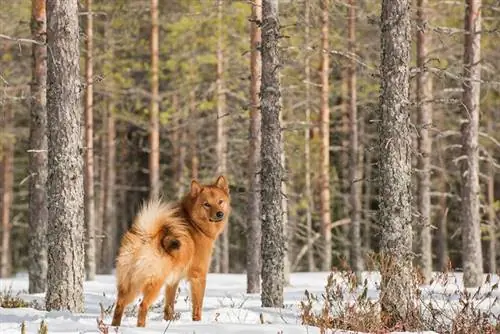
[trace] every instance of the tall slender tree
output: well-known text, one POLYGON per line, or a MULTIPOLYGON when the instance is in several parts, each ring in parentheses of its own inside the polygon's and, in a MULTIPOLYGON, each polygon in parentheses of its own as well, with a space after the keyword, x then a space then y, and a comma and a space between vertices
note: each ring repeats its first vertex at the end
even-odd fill
POLYGON ((321 0, 321 7, 322 12, 321 19, 322 26, 321 31, 321 72, 320 76, 321 80, 320 120, 321 139, 320 156, 320 198, 321 226, 324 245, 324 250, 322 264, 322 271, 330 271, 332 262, 331 220, 330 205, 330 179, 329 175, 330 169, 330 161, 329 157, 330 142, 329 138, 330 134, 329 85, 329 0, 321 0))
MULTIPOLYGON (((350 257, 351 267, 359 278, 361 278, 361 272, 363 268, 363 260, 361 256, 361 213, 362 209, 361 204, 362 189, 361 188, 361 175, 363 170, 362 161, 363 153, 359 148, 358 110, 357 107, 356 82, 356 62, 353 58, 349 64, 347 81, 349 101, 348 100, 350 135, 349 155, 350 187, 350 207, 351 227, 350 236, 351 244, 350 257)), ((356 4, 355 0, 349 0, 348 17, 349 51, 354 55, 356 48, 356 4)))
POLYGON ((76 0, 62 2, 56 1, 47 1, 47 45, 51 56, 47 58, 48 69, 47 113, 48 117, 48 168, 50 172, 48 176, 48 231, 47 235, 48 249, 48 287, 46 295, 46 310, 57 310, 66 309, 73 312, 82 312, 84 307, 83 300, 84 258, 84 215, 83 162, 82 153, 80 95, 81 91, 79 57, 80 59, 79 44, 78 5, 76 0))
POLYGON ((402 321, 411 322, 415 312, 416 285, 414 279, 412 264, 411 164, 411 142, 409 128, 409 72, 410 50, 410 2, 406 0, 383 0, 381 14, 381 77, 378 136, 379 170, 379 199, 378 220, 381 227, 381 304, 383 315, 390 327, 402 321))
POLYGON ((260 160, 261 138, 261 113, 259 105, 259 94, 261 83, 261 56, 260 52, 261 40, 261 34, 260 25, 262 18, 262 0, 256 0, 252 5, 250 37, 250 70, 251 74, 250 91, 251 106, 250 107, 250 120, 249 135, 250 139, 249 162, 249 179, 248 215, 247 252, 247 257, 246 261, 247 271, 247 293, 260 293, 261 242, 260 196, 260 160))
POLYGON ((29 293, 40 293, 45 292, 47 284, 47 249, 46 236, 48 215, 47 206, 47 192, 46 188, 47 172, 47 111, 46 107, 47 75, 46 21, 46 7, 45 0, 32 0, 31 37, 42 44, 32 44, 33 67, 32 72, 30 128, 29 172, 30 174, 29 199, 29 261, 28 265, 29 279, 29 293))
POLYGON ((150 117, 149 140, 149 169, 150 191, 150 197, 155 198, 159 196, 160 192, 159 161, 160 163, 159 146, 159 30, 158 7, 158 0, 151 0, 151 85, 151 94, 150 117))
MULTIPOLYGON (((489 160, 488 165, 487 194, 488 207, 487 211, 489 224, 488 232, 490 240, 489 241, 487 251, 488 257, 487 255, 488 273, 496 273, 497 236, 496 232, 497 228, 495 205, 495 167, 493 161, 489 160)), ((493 134, 494 130, 494 113, 492 109, 487 120, 487 131, 489 135, 493 134)))
MULTIPOLYGON (((306 126, 304 132, 304 150, 305 186, 306 208, 306 227, 307 249, 307 267, 309 272, 315 271, 313 240, 312 213, 313 207, 311 183, 311 155, 310 150, 311 131, 310 127, 311 123, 311 91, 310 86, 311 82, 310 63, 310 53, 307 51, 305 57, 304 67, 305 75, 305 120, 306 126)), ((309 0, 305 0, 304 5, 304 20, 305 30, 304 41, 306 50, 310 49, 310 26, 311 22, 310 18, 311 10, 311 5, 309 0)))
POLYGON ((4 115, 0 115, 3 125, 3 132, 5 135, 2 153, 0 180, 1 198, 1 222, 2 236, 0 254, 0 277, 9 277, 12 272, 12 260, 11 237, 11 213, 13 198, 13 171, 14 149, 13 140, 14 142, 13 119, 13 105, 4 103, 3 107, 0 111, 4 115))
POLYGON ((417 202, 419 214, 418 235, 419 262, 423 278, 426 284, 430 281, 432 273, 432 256, 431 249, 432 243, 430 226, 431 222, 430 173, 430 162, 432 143, 429 133, 429 129, 432 121, 432 103, 431 105, 433 87, 431 74, 426 70, 426 64, 428 56, 428 37, 425 30, 426 22, 428 18, 427 11, 427 0, 418 0, 417 17, 418 24, 417 35, 417 66, 419 69, 417 76, 417 107, 418 141, 418 147, 419 151, 417 169, 418 186, 417 193, 417 202))
POLYGON ((481 245, 480 217, 479 212, 479 178, 478 141, 480 102, 480 90, 481 68, 480 58, 481 24, 481 0, 466 0, 465 5, 464 30, 465 30, 463 59, 464 67, 463 75, 464 79, 461 112, 464 119, 461 129, 462 137, 462 150, 463 158, 461 162, 462 187, 461 196, 462 252, 462 258, 464 274, 464 286, 469 287, 475 287, 482 284, 483 260, 481 245))
POLYGON ((279 49, 280 27, 278 13, 278 0, 262 0, 262 43, 261 47, 262 67, 262 79, 260 92, 262 117, 261 124, 262 138, 261 149, 262 239, 261 249, 262 255, 262 286, 261 299, 263 307, 283 307, 284 265, 284 246, 282 201, 281 132, 280 120, 281 102, 281 92, 279 76, 280 72, 280 58, 279 49))
MULTIPOLYGON (((216 147, 217 155, 217 172, 219 176, 227 173, 227 137, 225 125, 226 107, 224 81, 224 45, 223 12, 223 0, 218 0, 217 3, 217 81, 217 143, 216 147)), ((229 273, 229 228, 227 224, 219 240, 220 244, 220 271, 223 273, 229 273)))
POLYGON ((93 27, 92 0, 87 0, 86 4, 87 16, 86 14, 85 65, 85 78, 86 82, 85 99, 85 141, 86 145, 85 154, 85 175, 84 173, 85 211, 86 242, 85 253, 86 275, 87 280, 94 280, 96 272, 96 248, 95 229, 96 225, 95 218, 94 171, 93 129, 93 27))

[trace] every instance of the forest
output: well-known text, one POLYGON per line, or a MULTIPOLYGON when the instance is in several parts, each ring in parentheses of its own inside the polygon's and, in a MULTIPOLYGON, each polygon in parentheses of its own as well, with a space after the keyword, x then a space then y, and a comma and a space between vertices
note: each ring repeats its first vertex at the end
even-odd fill
MULTIPOLYGON (((30 1, 3 0, 0 23, 0 279, 29 273, 29 293, 47 293, 46 308, 81 310, 84 302, 63 300, 82 293, 83 281, 97 281, 101 275, 113 275, 121 238, 132 224, 144 201, 161 195, 165 201, 179 201, 190 189, 192 179, 207 183, 224 174, 229 182, 232 209, 229 223, 215 244, 210 269, 211 274, 243 274, 246 294, 261 293, 262 307, 283 306, 283 290, 291 285, 293 273, 352 272, 359 285, 363 273, 376 271, 381 273, 382 309, 391 314, 385 325, 391 329, 403 319, 410 324, 412 286, 433 284, 437 273, 461 272, 465 288, 478 288, 498 272, 500 191, 500 126, 500 3, 496 0, 379 0, 134 0, 30 1), (70 292, 57 296, 50 286, 65 281, 70 292), (76 270, 74 283, 65 279, 66 270, 76 270), (60 261, 63 269, 52 269, 60 261)), ((304 322, 320 327, 318 320, 304 317, 304 322)))

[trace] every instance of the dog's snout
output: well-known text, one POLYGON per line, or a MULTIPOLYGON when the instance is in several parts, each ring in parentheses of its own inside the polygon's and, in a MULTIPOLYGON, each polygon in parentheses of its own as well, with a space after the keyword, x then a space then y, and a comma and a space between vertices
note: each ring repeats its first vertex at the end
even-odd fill
POLYGON ((222 219, 224 217, 224 213, 222 211, 218 211, 216 214, 216 217, 220 219, 222 219))

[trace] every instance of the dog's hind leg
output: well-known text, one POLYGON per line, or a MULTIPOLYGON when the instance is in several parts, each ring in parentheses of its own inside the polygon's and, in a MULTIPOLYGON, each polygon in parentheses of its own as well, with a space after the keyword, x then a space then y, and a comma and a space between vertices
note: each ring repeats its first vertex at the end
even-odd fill
POLYGON ((143 289, 143 299, 140 305, 138 317, 137 322, 137 327, 145 327, 147 313, 149 308, 156 298, 157 298, 162 285, 162 281, 153 281, 153 282, 146 284, 143 289))
POLYGON ((119 288, 117 302, 114 312, 114 314, 112 322, 112 326, 120 326, 124 310, 128 304, 129 304, 133 301, 137 294, 132 291, 119 288))
POLYGON ((167 284, 165 290, 165 296, 164 315, 164 320, 174 320, 174 308, 176 293, 178 288, 179 282, 178 280, 177 282, 176 282, 172 284, 167 284))

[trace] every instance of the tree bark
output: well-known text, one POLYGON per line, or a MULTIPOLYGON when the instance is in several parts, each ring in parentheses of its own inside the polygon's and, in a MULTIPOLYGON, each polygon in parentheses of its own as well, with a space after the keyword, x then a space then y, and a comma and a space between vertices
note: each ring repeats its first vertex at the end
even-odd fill
MULTIPOLYGON (((496 251, 497 239, 496 232, 497 228, 495 207, 495 194, 494 190, 495 178, 495 169, 493 161, 489 161, 488 166, 487 196, 488 204, 488 218, 489 224, 488 228, 489 240, 487 252, 488 256, 487 255, 488 273, 496 273, 496 251)), ((487 134, 493 135, 494 131, 493 126, 494 118, 494 114, 491 110, 490 116, 487 120, 487 134)))
POLYGON ((262 288, 261 299, 263 307, 283 307, 284 263, 284 248, 282 200, 281 194, 282 184, 281 149, 281 129, 280 125, 281 95, 279 76, 280 72, 280 58, 278 44, 280 36, 280 28, 278 14, 278 0, 262 0, 262 45, 261 49, 262 61, 262 79, 260 92, 262 117, 261 124, 262 137, 261 150, 261 181, 262 187, 261 191, 262 227, 262 242, 261 246, 262 258, 262 288))
POLYGON ((464 76, 461 110, 462 115, 465 119, 461 126, 462 140, 462 153, 465 158, 461 160, 462 189, 461 194, 461 205, 462 243, 462 257, 464 276, 464 286, 469 287, 475 287, 482 284, 483 264, 483 259, 481 247, 481 238, 479 208, 479 184, 478 173, 479 169, 478 152, 478 137, 480 98, 480 60, 481 0, 466 0, 465 16, 464 61, 464 76))
POLYGON ((412 264, 412 225, 411 202, 411 143, 409 127, 409 72, 410 50, 410 4, 408 0, 383 0, 381 14, 381 86, 378 133, 379 137, 379 201, 378 220, 382 230, 381 241, 381 304, 383 315, 389 328, 400 322, 411 323, 415 315, 416 283, 414 279, 412 264))
POLYGON ((115 255, 115 240, 117 236, 116 230, 118 229, 116 218, 115 204, 116 168, 115 164, 116 156, 116 144, 115 140, 116 134, 115 123, 115 119, 113 107, 113 102, 110 102, 106 116, 106 136, 105 140, 106 144, 104 163, 104 180, 103 185, 104 189, 103 196, 103 224, 102 228, 104 236, 102 247, 101 260, 102 265, 101 272, 104 274, 111 274, 113 267, 115 255))
POLYGON ((437 232, 436 241, 437 247, 436 251, 437 263, 437 268, 439 271, 446 272, 448 269, 449 260, 448 253, 448 243, 447 236, 448 238, 447 225, 447 218, 448 212, 447 199, 446 195, 448 191, 447 186, 446 171, 446 167, 442 157, 440 155, 439 160, 439 166, 442 171, 440 179, 440 189, 441 195, 439 199, 439 212, 440 212, 437 223, 437 232))
POLYGON ((431 74, 425 69, 428 55, 428 40, 425 31, 425 27, 427 19, 427 0, 418 0, 417 19, 418 23, 417 34, 417 66, 419 69, 417 76, 417 108, 418 144, 417 187, 417 205, 420 218, 417 225, 419 266, 425 284, 429 283, 432 275, 432 249, 431 226, 430 170, 432 143, 429 133, 429 128, 432 122, 432 96, 433 86, 431 74))
MULTIPOLYGON (((362 188, 361 190, 362 158, 362 150, 360 153, 359 146, 358 115, 356 89, 356 62, 351 59, 348 70, 348 81, 349 103, 348 101, 350 128, 349 162, 350 180, 350 204, 351 210, 350 214, 351 218, 350 233, 351 246, 350 255, 351 268, 359 279, 361 278, 361 272, 363 268, 363 260, 361 256, 362 245, 361 240, 361 215, 362 209, 361 205, 362 188)), ((349 41, 349 50, 353 55, 356 49, 356 21, 355 0, 349 0, 348 19, 349 41)))
POLYGON ((3 106, 3 132, 5 136, 3 148, 3 154, 1 174, 2 190, 1 214, 2 224, 2 236, 0 264, 0 277, 5 278, 10 276, 12 272, 12 261, 11 238, 11 224, 10 220, 11 216, 11 211, 13 199, 13 168, 14 150, 13 145, 14 135, 12 123, 13 121, 13 115, 12 106, 8 104, 3 106))
POLYGON ((29 246, 28 250, 29 262, 28 266, 29 278, 29 294, 46 292, 47 282, 47 244, 46 239, 48 215, 47 206, 47 190, 46 186, 47 176, 47 104, 46 100, 47 82, 47 61, 46 34, 46 9, 45 0, 32 0, 32 6, 31 31, 33 39, 43 44, 32 44, 33 68, 32 72, 30 130, 29 172, 30 176, 29 195, 29 246))
POLYGON ((173 96, 172 101, 173 109, 179 111, 180 115, 178 118, 175 131, 176 133, 175 137, 177 138, 176 142, 177 148, 175 171, 176 179, 177 199, 180 199, 184 196, 186 189, 185 173, 186 155, 187 129, 184 123, 183 117, 185 117, 185 112, 179 109, 178 95, 176 92, 173 96))
POLYGON ((251 74, 250 93, 251 104, 250 109, 250 123, 249 132, 250 136, 249 159, 249 187, 248 210, 247 255, 246 263, 247 275, 247 293, 259 293, 261 288, 260 283, 261 253, 261 238, 260 199, 260 160, 261 138, 261 127, 260 129, 261 116, 259 98, 259 93, 261 85, 261 56, 260 52, 261 40, 261 34, 260 25, 262 18, 262 0, 255 0, 252 6, 250 41, 251 52, 250 57, 250 70, 251 74))
POLYGON ((199 160, 198 156, 197 137, 197 127, 196 120, 194 119, 196 111, 196 95, 195 91, 193 87, 189 95, 190 97, 189 115, 190 121, 189 125, 190 129, 189 144, 190 148, 191 170, 191 179, 198 179, 199 160))
POLYGON ((48 288, 46 296, 46 310, 60 310, 64 309, 74 312, 83 312, 84 248, 84 205, 82 144, 81 133, 80 86, 78 7, 76 0, 63 2, 47 1, 47 46, 50 51, 48 59, 48 85, 47 100, 48 122, 48 167, 50 172, 48 176, 48 212, 49 216, 47 237, 48 245, 48 288))
MULTIPOLYGON (((306 127, 304 133, 304 145, 305 183, 306 211, 306 227, 307 249, 307 267, 309 272, 315 272, 316 268, 314 260, 313 235, 312 218, 313 200, 311 186, 311 184, 310 140, 311 140, 310 132, 311 120, 311 99, 310 84, 311 80, 310 67, 310 58, 309 51, 306 52, 304 68, 305 70, 305 86, 306 104, 305 117, 306 127)), ((304 43, 307 51, 310 47, 310 15, 311 9, 309 0, 305 0, 304 6, 305 18, 305 36, 304 43)))
POLYGON ((151 103, 150 118, 149 141, 150 148, 149 159, 150 194, 150 198, 157 198, 160 194, 160 189, 159 164, 160 160, 159 149, 159 34, 158 11, 158 0, 151 0, 151 103))
MULTIPOLYGON (((217 143, 216 147, 217 159, 217 171, 218 175, 223 175, 227 173, 227 138, 224 119, 225 121, 226 105, 224 87, 224 54, 223 50, 224 46, 223 39, 223 0, 217 0, 217 15, 218 19, 217 44, 217 80, 216 84, 217 88, 217 143)), ((229 224, 227 224, 219 239, 220 247, 220 271, 223 273, 229 273, 229 224)))
POLYGON ((322 13, 321 20, 322 24, 321 35, 321 83, 320 120, 321 126, 320 169, 320 207, 322 232, 324 247, 324 253, 322 263, 322 271, 331 271, 332 259, 331 224, 330 201, 330 179, 329 174, 330 170, 329 153, 329 148, 330 144, 329 137, 329 81, 329 45, 328 38, 329 34, 328 30, 329 18, 329 0, 321 0, 322 13))
POLYGON ((85 155, 85 173, 84 177, 85 195, 85 215, 86 239, 85 256, 86 280, 94 280, 96 273, 96 248, 95 229, 96 231, 95 206, 94 177, 94 160, 93 137, 93 27, 92 4, 92 0, 86 0, 86 8, 87 12, 86 19, 86 34, 85 47, 86 51, 85 64, 85 78, 86 82, 85 99, 85 140, 86 144, 85 155))

